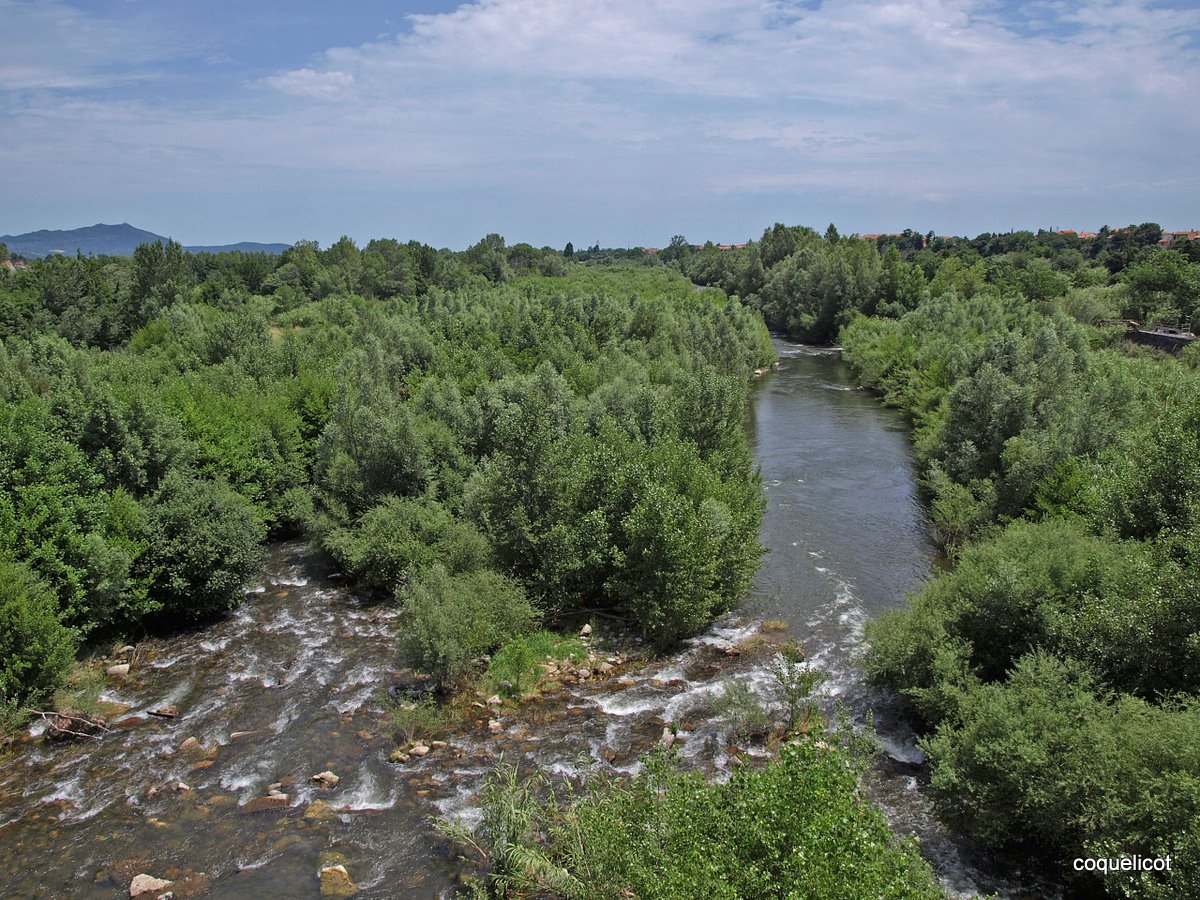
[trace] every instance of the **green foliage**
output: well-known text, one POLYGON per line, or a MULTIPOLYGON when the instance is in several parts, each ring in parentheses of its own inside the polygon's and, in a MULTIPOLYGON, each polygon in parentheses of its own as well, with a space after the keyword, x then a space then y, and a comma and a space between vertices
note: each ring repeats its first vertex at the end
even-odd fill
POLYGON ((519 585, 507 577, 488 569, 453 575, 442 564, 434 564, 410 581, 398 594, 404 605, 400 639, 403 650, 416 666, 446 685, 459 681, 477 665, 479 659, 495 650, 506 642, 533 629, 541 616, 529 603, 519 585))
POLYGON ((642 265, 584 269, 555 251, 489 236, 465 255, 383 239, 361 248, 345 237, 327 250, 303 241, 278 258, 260 254, 187 254, 175 243, 145 245, 129 259, 55 257, 4 276, 0 305, 0 539, 56 596, 60 621, 93 638, 147 622, 166 627, 226 609, 238 601, 259 540, 309 529, 360 586, 389 594, 438 561, 454 578, 496 564, 551 618, 594 607, 634 617, 662 643, 695 630, 742 595, 756 561, 760 498, 741 428, 748 374, 773 359, 769 336, 753 312, 715 292, 697 293, 684 277, 642 265), (649 501, 662 492, 695 548, 676 548, 669 576, 655 583, 649 501), (617 452, 632 465, 618 498, 605 497, 611 473, 603 470, 617 452))
MULTIPOLYGON (((76 641, 74 633, 59 622, 56 600, 46 585, 38 581, 25 566, 0 556, 0 709, 14 711, 51 693, 70 669, 74 658, 76 641)), ((8 730, 0 723, 0 735, 8 730)))
POLYGON ((240 599, 240 592, 260 561, 258 546, 265 536, 265 529, 248 501, 223 482, 202 480, 180 473, 170 474, 149 509, 150 548, 145 561, 151 573, 151 594, 158 604, 159 616, 169 621, 186 621, 208 617, 232 608, 240 599))
POLYGON ((576 896, 582 887, 570 873, 556 865, 538 843, 540 834, 558 810, 552 799, 544 802, 540 797, 549 793, 550 783, 540 773, 522 779, 516 767, 505 763, 502 757, 479 795, 483 818, 475 830, 447 820, 435 820, 434 824, 442 834, 464 851, 470 853, 486 873, 476 892, 476 896, 503 898, 540 895, 549 890, 563 896, 576 896))
POLYGON ((491 656, 482 686, 483 693, 495 693, 518 699, 534 691, 544 674, 543 663, 580 662, 588 657, 588 649, 579 638, 564 637, 545 630, 512 638, 491 656))
POLYGON ((773 719, 772 714, 761 698, 745 681, 732 679, 723 683, 712 705, 712 710, 715 715, 728 721, 733 735, 743 740, 764 740, 770 732, 773 719))
POLYGON ((806 731, 820 719, 819 709, 811 694, 824 681, 824 674, 806 664, 803 649, 792 640, 781 645, 770 665, 776 695, 783 709, 785 724, 792 730, 806 731))
POLYGON ((943 815, 989 845, 1001 847, 1023 844, 1067 874, 1074 857, 1172 856, 1174 872, 1139 875, 1112 873, 1099 884, 1081 875, 1076 889, 1084 893, 1102 888, 1111 896, 1190 896, 1195 886, 1195 830, 1200 824, 1200 714, 1193 702, 1158 707, 1134 697, 1103 693, 1079 665, 1038 653, 1023 657, 1004 684, 980 685, 968 694, 959 719, 943 724, 926 744, 934 770, 931 789, 943 815))
POLYGON ((665 754, 647 758, 645 770, 627 782, 593 775, 578 793, 560 802, 541 775, 521 781, 513 768, 503 767, 489 782, 483 796, 484 825, 472 832, 460 826, 443 825, 441 829, 485 867, 488 896, 550 895, 580 898, 637 897, 647 898, 708 897, 942 897, 934 878, 912 843, 892 837, 881 813, 863 801, 857 785, 865 761, 824 742, 805 740, 783 746, 779 759, 759 768, 740 768, 726 784, 710 782, 698 773, 685 773, 665 754))
MULTIPOLYGON (((985 842, 1051 858, 1057 867, 1076 856, 1194 854, 1199 767, 1192 755, 1158 750, 1187 741, 1200 679, 1200 623, 1192 589, 1200 561, 1196 414, 1200 383, 1187 355, 1178 362, 1125 352, 1119 329, 1088 328, 1120 314, 1179 322, 1193 313, 1195 262, 1155 246, 1157 226, 1145 225, 1082 239, 1041 234, 983 236, 970 243, 986 262, 983 286, 953 283, 967 265, 953 266, 945 248, 924 248, 910 257, 947 290, 885 320, 860 318, 842 330, 844 355, 868 384, 914 415, 918 459, 936 534, 957 557, 954 571, 941 574, 900 609, 869 625, 867 666, 872 678, 904 695, 927 729, 934 793, 947 818, 985 842)), ((1172 878, 1111 876, 1073 886, 1081 895, 1168 896, 1196 893, 1179 864, 1172 878)))
POLYGON ((442 733, 454 723, 456 716, 450 708, 439 704, 432 696, 425 696, 417 700, 397 702, 390 711, 389 720, 390 726, 400 733, 402 743, 406 745, 435 737, 442 733))
POLYGON ((440 503, 427 499, 410 499, 390 496, 363 514, 355 528, 334 528, 321 536, 322 544, 356 581, 369 589, 391 593, 434 563, 439 562, 453 575, 473 571, 486 565, 489 555, 489 547, 484 537, 469 523, 457 519, 440 503))

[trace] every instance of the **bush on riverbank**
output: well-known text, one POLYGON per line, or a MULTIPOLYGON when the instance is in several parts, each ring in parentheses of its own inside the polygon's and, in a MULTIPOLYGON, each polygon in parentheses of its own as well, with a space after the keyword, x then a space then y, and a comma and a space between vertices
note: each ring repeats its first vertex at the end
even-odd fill
POLYGON ((6 730, 4 724, 19 721, 21 707, 50 695, 71 668, 76 648, 75 634, 60 623, 57 614, 57 603, 47 586, 36 579, 26 567, 0 556, 0 735, 6 730))
POLYGON ((478 659, 536 626, 542 615, 528 601, 519 583, 488 569, 453 576, 440 564, 434 564, 401 590, 403 613, 400 635, 404 651, 417 667, 446 686, 459 681, 474 668, 478 659))
MULTIPOLYGON (((1192 896, 1186 861, 1195 850, 1196 810, 1200 809, 1200 760, 1191 751, 1200 678, 1200 610, 1194 595, 1200 560, 1200 375, 1181 361, 1134 351, 1064 314, 1071 310, 1090 321, 1092 304, 1069 289, 1061 303, 1037 294, 1012 270, 988 264, 970 291, 952 284, 886 316, 857 318, 840 333, 845 356, 864 382, 913 415, 917 456, 936 534, 956 557, 956 569, 939 575, 899 610, 868 625, 867 668, 876 681, 901 693, 923 721, 935 800, 943 815, 987 845, 1036 855, 1040 865, 1084 894, 1192 896), (1074 857, 1172 854, 1174 874, 1110 875, 1102 882, 1070 868, 1074 857)), ((951 248, 929 259, 935 278, 960 255, 951 248)), ((1107 300, 1120 300, 1116 286, 1104 289, 1107 300)))
POLYGON ((483 896, 512 897, 549 895, 578 898, 640 897, 646 900, 703 897, 724 898, 786 896, 816 897, 942 898, 943 894, 912 840, 892 836, 883 815, 863 798, 857 785, 868 757, 838 743, 833 736, 803 738, 782 748, 778 758, 759 768, 736 768, 728 783, 709 782, 701 773, 685 772, 668 752, 650 755, 642 772, 628 780, 597 775, 586 779, 577 791, 555 791, 544 778, 520 779, 514 767, 500 765, 483 792, 483 821, 475 832, 443 822, 442 829, 486 869, 476 892, 483 896))

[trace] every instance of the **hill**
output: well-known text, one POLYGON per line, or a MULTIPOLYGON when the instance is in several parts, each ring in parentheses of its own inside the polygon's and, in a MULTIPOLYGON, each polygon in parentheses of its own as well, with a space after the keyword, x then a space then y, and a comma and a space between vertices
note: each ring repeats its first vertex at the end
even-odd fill
MULTIPOLYGON (((74 255, 77 251, 87 255, 107 255, 128 256, 140 244, 150 242, 167 242, 166 237, 124 223, 117 225, 97 224, 89 227, 67 230, 41 230, 18 235, 0 235, 0 243, 6 244, 10 252, 29 258, 39 258, 58 253, 74 255)), ((215 246, 194 246, 184 247, 190 252, 217 252, 230 251, 282 253, 290 244, 241 242, 235 244, 215 246)))

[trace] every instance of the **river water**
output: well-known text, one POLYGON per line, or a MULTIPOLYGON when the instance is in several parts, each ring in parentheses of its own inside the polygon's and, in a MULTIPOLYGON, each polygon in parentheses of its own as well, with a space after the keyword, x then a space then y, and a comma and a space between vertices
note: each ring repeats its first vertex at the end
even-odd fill
POLYGON ((921 753, 892 703, 863 683, 858 661, 865 621, 898 603, 940 564, 916 492, 906 422, 860 390, 835 353, 777 341, 780 364, 754 384, 748 425, 769 500, 761 538, 768 551, 745 607, 669 657, 637 669, 618 664, 613 677, 566 688, 545 700, 480 714, 447 738, 450 746, 404 764, 387 761, 395 742, 383 711, 389 696, 409 685, 395 655, 395 611, 389 604, 369 605, 342 587, 335 573, 300 541, 269 547, 260 580, 234 615, 200 631, 140 645, 128 678, 112 681, 102 699, 129 705, 120 726, 99 741, 43 742, 37 727, 0 770, 0 893, 7 897, 127 897, 131 878, 141 872, 175 880, 175 897, 317 897, 320 865, 342 861, 365 897, 436 896, 454 892, 456 865, 427 822, 430 814, 473 819, 475 794, 499 756, 565 776, 596 767, 633 773, 667 722, 679 725, 685 761, 722 778, 730 764, 730 730, 709 708, 727 680, 761 687, 767 679, 764 654, 727 652, 754 637, 764 619, 782 619, 828 677, 822 691, 827 701, 842 700, 860 717, 873 714, 887 754, 870 778, 869 790, 901 832, 916 834, 949 890, 966 895, 981 889, 1012 893, 1011 886, 985 877, 943 833, 919 790, 921 753), (288 805, 259 811, 256 802, 278 782, 288 805), (311 776, 328 769, 342 778, 333 790, 310 782, 311 776), (180 717, 162 720, 147 713, 170 703, 180 717), (318 798, 330 809, 327 818, 305 817, 318 798), (491 716, 502 722, 500 735, 487 728, 491 716), (200 749, 181 749, 193 737, 200 749))

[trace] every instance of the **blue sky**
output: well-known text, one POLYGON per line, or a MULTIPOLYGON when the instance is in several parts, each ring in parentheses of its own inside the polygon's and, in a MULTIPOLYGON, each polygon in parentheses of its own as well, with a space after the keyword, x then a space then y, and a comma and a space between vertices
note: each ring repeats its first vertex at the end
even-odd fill
POLYGON ((1040 0, 1023 4, 982 0, 483 0, 479 2, 241 2, 0 0, 0 233, 124 221, 192 243, 395 237, 461 249, 489 231, 537 244, 665 245, 672 234, 728 242, 754 237, 775 221, 861 232, 913 229, 952 233, 1158 221, 1167 228, 1200 227, 1200 3, 1139 0, 1040 0))

